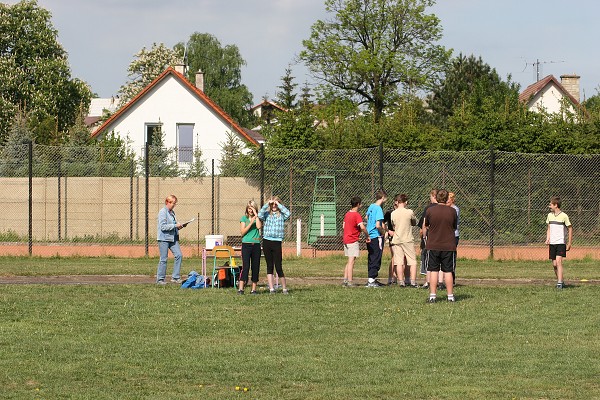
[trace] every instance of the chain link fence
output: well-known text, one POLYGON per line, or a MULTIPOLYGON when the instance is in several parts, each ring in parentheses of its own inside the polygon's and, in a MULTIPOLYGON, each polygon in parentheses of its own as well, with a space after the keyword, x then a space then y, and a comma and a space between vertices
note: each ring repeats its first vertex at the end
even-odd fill
MULTIPOLYGON (((276 194, 293 214, 286 227, 286 241, 295 242, 300 225, 303 246, 307 248, 317 234, 340 235, 343 217, 353 196, 361 196, 365 212, 377 188, 384 187, 391 200, 395 194, 404 193, 409 197, 409 205, 419 216, 427 203, 431 188, 443 188, 456 194, 456 203, 461 209, 460 237, 462 245, 489 247, 492 256, 494 246, 522 246, 544 244, 546 228, 545 220, 550 196, 557 195, 563 199, 563 210, 571 217, 577 246, 599 246, 600 228, 600 200, 594 195, 599 192, 600 155, 555 155, 507 153, 492 150, 472 152, 415 152, 378 148, 351 150, 296 150, 262 147, 228 160, 202 160, 194 155, 190 162, 180 163, 182 151, 148 147, 138 159, 121 148, 99 147, 59 147, 24 144, 0 147, 0 199, 8 210, 0 216, 0 243, 29 243, 29 247, 48 243, 110 245, 136 245, 148 247, 156 238, 156 214, 170 192, 178 196, 177 216, 180 221, 195 220, 182 237, 182 245, 200 248, 206 234, 239 235, 239 220, 249 199, 261 202, 276 194), (318 204, 326 204, 325 211, 319 211, 318 204)), ((390 199, 383 209, 392 208, 390 199)))

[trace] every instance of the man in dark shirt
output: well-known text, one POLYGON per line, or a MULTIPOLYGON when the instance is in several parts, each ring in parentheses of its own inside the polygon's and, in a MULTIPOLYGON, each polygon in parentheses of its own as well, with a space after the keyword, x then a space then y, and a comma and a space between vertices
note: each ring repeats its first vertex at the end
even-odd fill
MULTIPOLYGON (((454 268, 454 254, 456 250, 456 242, 454 234, 457 224, 457 215, 454 209, 446 204, 448 199, 448 192, 442 189, 437 192, 436 199, 439 206, 431 207, 426 210, 423 228, 427 228, 426 256, 427 270, 431 273, 430 282, 437 282, 440 269, 444 274, 444 278, 446 285, 448 297, 448 301, 454 302, 452 275, 454 268)), ((431 284, 428 302, 433 303, 436 301, 436 297, 437 285, 431 284)))
POLYGON ((421 287, 425 289, 429 288, 430 282, 430 272, 427 270, 425 245, 427 240, 427 230, 423 224, 427 210, 431 207, 437 205, 436 194, 437 196, 437 189, 432 189, 430 192, 430 202, 423 211, 417 225, 420 229, 419 235, 421 240, 420 239, 421 259, 421 266, 420 271, 421 275, 425 275, 426 279, 425 284, 421 287))

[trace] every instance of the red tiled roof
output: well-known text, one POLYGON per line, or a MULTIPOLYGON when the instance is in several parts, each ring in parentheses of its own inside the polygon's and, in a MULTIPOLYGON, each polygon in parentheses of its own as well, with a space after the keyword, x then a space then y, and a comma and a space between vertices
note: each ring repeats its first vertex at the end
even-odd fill
POLYGON ((248 135, 254 138, 258 143, 265 142, 265 138, 258 132, 247 128, 243 128, 247 134, 248 135))
POLYGON ((99 120, 100 122, 101 117, 97 116, 86 116, 84 119, 84 124, 88 127, 90 127, 97 123, 99 120))
POLYGON ((253 111, 258 108, 261 107, 271 106, 285 112, 285 111, 289 111, 287 110, 276 103, 268 100, 263 100, 261 103, 257 104, 250 109, 250 111, 253 111))
POLYGON ((96 137, 104 131, 115 121, 148 93, 151 89, 168 76, 172 75, 188 88, 191 92, 195 94, 198 99, 203 102, 217 114, 221 118, 235 131, 251 143, 258 146, 259 142, 256 137, 263 137, 257 132, 251 135, 248 131, 237 123, 219 106, 213 101, 202 91, 193 85, 181 74, 171 67, 169 67, 151 83, 142 90, 131 100, 114 114, 92 133, 92 138, 96 137))
POLYGON ((568 98, 575 107, 579 107, 580 105, 579 101, 565 89, 563 85, 552 75, 549 75, 537 82, 527 87, 519 96, 519 101, 524 103, 529 101, 530 99, 534 97, 550 83, 554 83, 564 96, 568 98))

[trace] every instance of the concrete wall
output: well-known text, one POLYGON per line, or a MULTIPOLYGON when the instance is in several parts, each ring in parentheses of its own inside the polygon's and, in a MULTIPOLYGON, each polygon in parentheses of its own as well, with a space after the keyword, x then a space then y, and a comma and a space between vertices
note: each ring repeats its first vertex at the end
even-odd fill
MULTIPOLYGON (((52 241, 86 237, 111 238, 129 240, 131 233, 134 240, 145 240, 145 178, 99 178, 95 177, 61 178, 33 178, 33 240, 52 241)), ((212 233, 211 178, 207 177, 199 181, 178 179, 149 178, 149 235, 152 241, 156 236, 156 216, 168 194, 174 194, 179 198, 175 211, 180 223, 195 217, 197 219, 182 232, 182 239, 196 240, 212 233)), ((260 203, 260 190, 242 178, 217 178, 215 180, 215 209, 214 234, 239 235, 239 220, 243 214, 248 200, 253 199, 260 203)), ((5 205, 5 212, 0 214, 0 234, 12 231, 23 237, 28 236, 28 178, 0 178, 1 199, 5 205)))

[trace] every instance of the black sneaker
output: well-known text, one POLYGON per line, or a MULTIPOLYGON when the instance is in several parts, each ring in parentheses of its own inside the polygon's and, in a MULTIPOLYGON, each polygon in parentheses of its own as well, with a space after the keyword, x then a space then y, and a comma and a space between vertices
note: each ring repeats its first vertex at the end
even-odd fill
POLYGON ((387 286, 376 280, 372 281, 374 282, 368 282, 366 286, 369 287, 382 287, 387 286))
POLYGON ((410 287, 413 288, 419 288, 419 285, 415 283, 416 284, 410 284, 410 287))
POLYGON ((559 289, 563 289, 565 285, 564 284, 563 282, 559 282, 556 284, 556 288, 559 289))
POLYGON ((427 282, 421 286, 421 288, 426 289, 430 288, 429 287, 429 283, 427 282))
POLYGON ((242 290, 238 290, 237 293, 239 295, 244 295, 244 291, 242 290))
POLYGON ((436 298, 430 298, 432 297, 428 298, 427 303, 431 304, 436 302, 436 298))
POLYGON ((257 295, 258 294, 256 290, 253 290, 249 293, 252 295, 257 295))
POLYGON ((437 288, 439 290, 445 290, 446 288, 445 284, 443 283, 438 283, 437 288))

